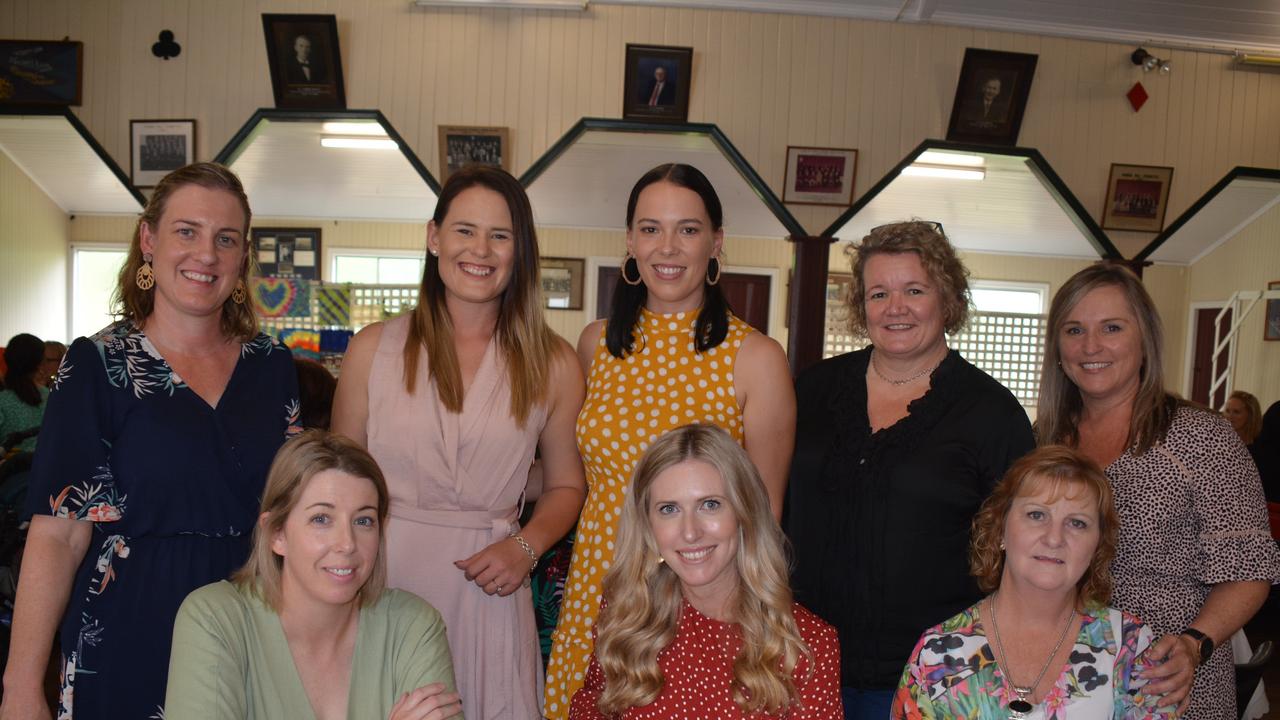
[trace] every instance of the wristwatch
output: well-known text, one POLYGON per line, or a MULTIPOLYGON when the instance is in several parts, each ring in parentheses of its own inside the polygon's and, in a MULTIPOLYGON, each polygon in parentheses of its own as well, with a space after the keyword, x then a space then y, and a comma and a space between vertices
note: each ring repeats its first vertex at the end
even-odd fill
POLYGON ((1212 639, 1202 632, 1192 627, 1187 627, 1179 634, 1188 636, 1197 641, 1199 649, 1199 665, 1204 665, 1210 658, 1214 650, 1214 644, 1212 639))

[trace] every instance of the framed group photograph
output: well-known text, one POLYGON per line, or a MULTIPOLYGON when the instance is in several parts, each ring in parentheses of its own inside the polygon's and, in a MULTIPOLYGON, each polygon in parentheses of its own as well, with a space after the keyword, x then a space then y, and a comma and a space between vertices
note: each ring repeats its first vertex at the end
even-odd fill
MULTIPOLYGON (((1266 303, 1265 308, 1265 318, 1264 341, 1280 341, 1280 300, 1269 299, 1266 303)), ((1267 291, 1280 290, 1280 281, 1272 281, 1267 284, 1267 291)))
POLYGON ((195 119, 190 119, 176 120, 130 120, 130 179, 135 186, 141 188, 153 187, 168 173, 195 161, 195 119))
POLYGON ((289 277, 320 281, 320 244, 321 230, 317 228, 253 228, 251 233, 260 275, 289 277))
POLYGON ((262 14, 267 50, 267 55, 276 107, 295 109, 346 109, 346 103, 336 16, 321 14, 262 14))
POLYGON ((852 205, 858 153, 857 149, 799 147, 789 146, 787 150, 787 159, 783 199, 785 203, 846 206, 852 205))
POLYGON ((1033 54, 966 48, 946 137, 948 141, 1015 146, 1028 100, 1038 56, 1033 54))
POLYGON ((579 310, 583 309, 583 283, 585 268, 585 260, 578 258, 542 257, 540 261, 541 275, 541 288, 545 307, 551 309, 579 310))
POLYGON ((624 119, 677 123, 684 123, 688 120, 693 48, 631 44, 627 44, 624 69, 624 119))
POLYGON ((438 130, 441 165, 440 182, 444 183, 451 174, 468 165, 478 164, 502 168, 509 171, 510 164, 509 132, 507 127, 439 126, 438 130))
POLYGON ((78 41, 52 41, 0 40, 0 105, 81 105, 83 53, 83 44, 78 41))
POLYGON ((1173 171, 1171 167, 1112 164, 1109 177, 1101 225, 1103 229, 1159 233, 1163 227, 1173 171))

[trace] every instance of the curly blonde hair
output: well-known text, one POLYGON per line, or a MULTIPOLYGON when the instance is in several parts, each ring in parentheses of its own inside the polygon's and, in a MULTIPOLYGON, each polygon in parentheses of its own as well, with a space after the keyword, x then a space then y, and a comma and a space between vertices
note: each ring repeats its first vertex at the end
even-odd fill
POLYGON ((1003 538, 1008 514, 1015 499, 1036 493, 1048 485, 1052 498, 1071 493, 1071 487, 1081 488, 1097 501, 1099 516, 1099 541, 1088 567, 1077 583, 1078 597, 1082 605, 1106 605, 1110 600, 1113 587, 1110 566, 1115 554, 1119 523, 1109 479, 1091 460, 1069 447, 1058 445, 1041 446, 1012 465, 973 519, 970 552, 970 570, 981 590, 990 594, 999 588, 1004 568, 1003 538))
POLYGON ((745 715, 760 713, 777 714, 799 701, 792 676, 801 656, 812 665, 812 654, 800 635, 793 614, 784 536, 773 517, 761 477, 742 448, 720 427, 694 424, 675 429, 656 440, 639 461, 623 505, 615 561, 603 581, 604 607, 597 628, 595 655, 607 682, 596 706, 604 715, 613 715, 655 702, 665 682, 656 658, 674 639, 679 623, 683 597, 678 578, 668 565, 658 562, 660 556, 648 518, 652 483, 665 471, 686 461, 701 461, 715 468, 724 480, 727 500, 739 524, 740 547, 736 559, 739 591, 730 606, 733 620, 741 630, 742 647, 733 664, 732 698, 745 715))
POLYGON ((939 224, 927 221, 913 220, 876 227, 858 244, 846 246, 845 253, 851 260, 852 279, 848 286, 849 329, 856 337, 865 338, 868 334, 865 301, 866 286, 864 279, 865 265, 870 258, 878 254, 899 254, 912 252, 917 254, 931 282, 938 289, 946 334, 953 334, 964 328, 969 318, 971 304, 968 280, 969 273, 939 224))

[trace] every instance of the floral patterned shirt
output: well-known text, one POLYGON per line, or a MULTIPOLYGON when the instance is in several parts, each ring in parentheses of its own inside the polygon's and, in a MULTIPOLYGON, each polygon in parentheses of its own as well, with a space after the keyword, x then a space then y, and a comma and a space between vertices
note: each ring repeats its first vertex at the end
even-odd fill
MULTIPOLYGON (((1143 664, 1142 654, 1153 642, 1153 633, 1135 617, 1112 608, 1092 607, 1080 614, 1080 629, 1068 660, 1047 696, 1026 717, 1032 720, 1063 720, 1067 718, 1175 718, 1174 707, 1159 708, 1159 699, 1141 692, 1145 682, 1138 674, 1143 664)), ((1003 718, 1009 716, 1008 704, 1017 698, 1000 671, 979 616, 979 603, 923 633, 903 672, 892 708, 893 719, 924 719, 1003 718)))

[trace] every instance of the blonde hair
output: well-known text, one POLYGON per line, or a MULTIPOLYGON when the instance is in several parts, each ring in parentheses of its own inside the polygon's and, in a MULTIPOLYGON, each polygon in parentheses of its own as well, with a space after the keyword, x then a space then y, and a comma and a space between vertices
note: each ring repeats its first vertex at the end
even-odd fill
POLYGON ((649 704, 659 696, 665 681, 656 658, 675 639, 683 603, 679 579, 667 564, 661 564, 649 519, 649 505, 653 481, 666 470, 687 461, 701 461, 715 468, 725 482, 727 503, 738 521, 740 548, 735 560, 739 588, 731 605, 733 620, 741 630, 742 647, 733 664, 732 698, 744 714, 777 713, 800 701, 791 677, 802 655, 812 664, 812 654, 801 637, 793 615, 784 537, 772 514, 761 478, 746 454, 725 431, 715 426, 692 424, 673 430, 656 440, 639 461, 623 505, 615 561, 603 581, 604 608, 599 621, 594 653, 607 681, 598 702, 598 709, 607 716, 649 704))
POLYGON ((1103 287, 1114 287, 1120 290, 1135 318, 1143 355, 1138 386, 1125 445, 1140 455, 1163 439, 1168 430, 1179 402, 1178 398, 1168 393, 1163 386, 1163 334, 1161 320, 1153 302, 1139 278, 1128 268, 1118 264, 1102 262, 1083 269, 1068 279, 1056 293, 1051 304, 1041 373, 1039 410, 1035 426, 1039 443, 1075 446, 1079 442, 1078 431, 1082 400, 1079 390, 1061 367, 1060 339, 1069 314, 1088 293, 1103 287))
MULTIPOLYGON (((136 274, 144 261, 141 245, 142 228, 145 224, 153 233, 158 230, 170 197, 177 191, 189 185, 230 193, 239 203, 244 213, 242 233, 246 258, 241 268, 239 280, 248 288, 256 266, 249 236, 251 213, 247 197, 239 178, 228 168, 217 163, 197 162, 170 172, 157 185, 135 227, 126 259, 120 271, 112 298, 113 312, 121 319, 141 326, 154 310, 155 289, 143 290, 136 285, 136 274)), ((258 335, 258 321, 251 300, 238 304, 228 297, 222 305, 220 325, 224 336, 246 342, 258 335)))
POLYGON ((968 320, 971 306, 968 279, 969 273, 939 224, 926 221, 914 220, 879 226, 871 230, 859 244, 846 247, 845 253, 851 260, 852 278, 848 288, 849 328, 856 337, 867 337, 865 266, 870 258, 879 254, 893 254, 916 253, 932 284, 937 288, 946 334, 953 334, 964 328, 968 320))
POLYGON ((1012 504, 1016 498, 1035 494, 1048 484, 1052 498, 1068 493, 1067 486, 1081 486, 1096 499, 1099 518, 1099 541, 1088 567, 1077 583, 1079 601, 1084 605, 1106 605, 1110 600, 1113 585, 1109 567, 1115 555, 1119 525, 1110 482, 1104 473, 1088 458, 1067 446, 1051 445, 1036 449, 1013 464, 973 518, 970 547, 970 570, 981 590, 990 593, 999 588, 1004 567, 1003 539, 1006 521, 1012 504))
POLYGON ((277 453, 269 471, 260 510, 261 516, 254 529, 252 547, 248 562, 232 576, 232 581, 242 588, 256 593, 278 613, 282 603, 281 580, 283 558, 272 551, 272 539, 282 530, 289 515, 296 505, 310 480, 322 471, 335 470, 370 480, 376 491, 379 534, 379 549, 371 574, 359 592, 360 606, 368 606, 377 602, 386 586, 385 524, 388 516, 390 496, 383 474, 375 461, 363 448, 343 436, 320 430, 310 430, 286 442, 277 453))
MULTIPOLYGON (((500 297, 500 306, 495 335, 509 374, 511 397, 510 414, 522 427, 532 408, 546 399, 553 360, 559 355, 557 336, 546 325, 541 311, 539 254, 532 212, 527 196, 517 180, 501 169, 485 166, 471 166, 451 174, 439 197, 432 220, 437 228, 442 227, 452 202, 464 191, 473 187, 482 187, 502 195, 512 218, 515 251, 511 276, 500 297)), ((435 380, 440 401, 449 412, 461 413, 463 406, 463 384, 454 342, 453 322, 446 306, 446 289, 439 273, 439 259, 428 252, 419 293, 419 303, 413 310, 403 352, 405 389, 410 395, 415 392, 419 353, 425 347, 429 361, 429 375, 435 380)))
POLYGON ((1247 419, 1243 428, 1242 439, 1246 445, 1253 443, 1261 432, 1262 426, 1262 411, 1260 401, 1252 394, 1241 390, 1237 390, 1232 392, 1228 399, 1237 399, 1244 405, 1247 412, 1247 419))

